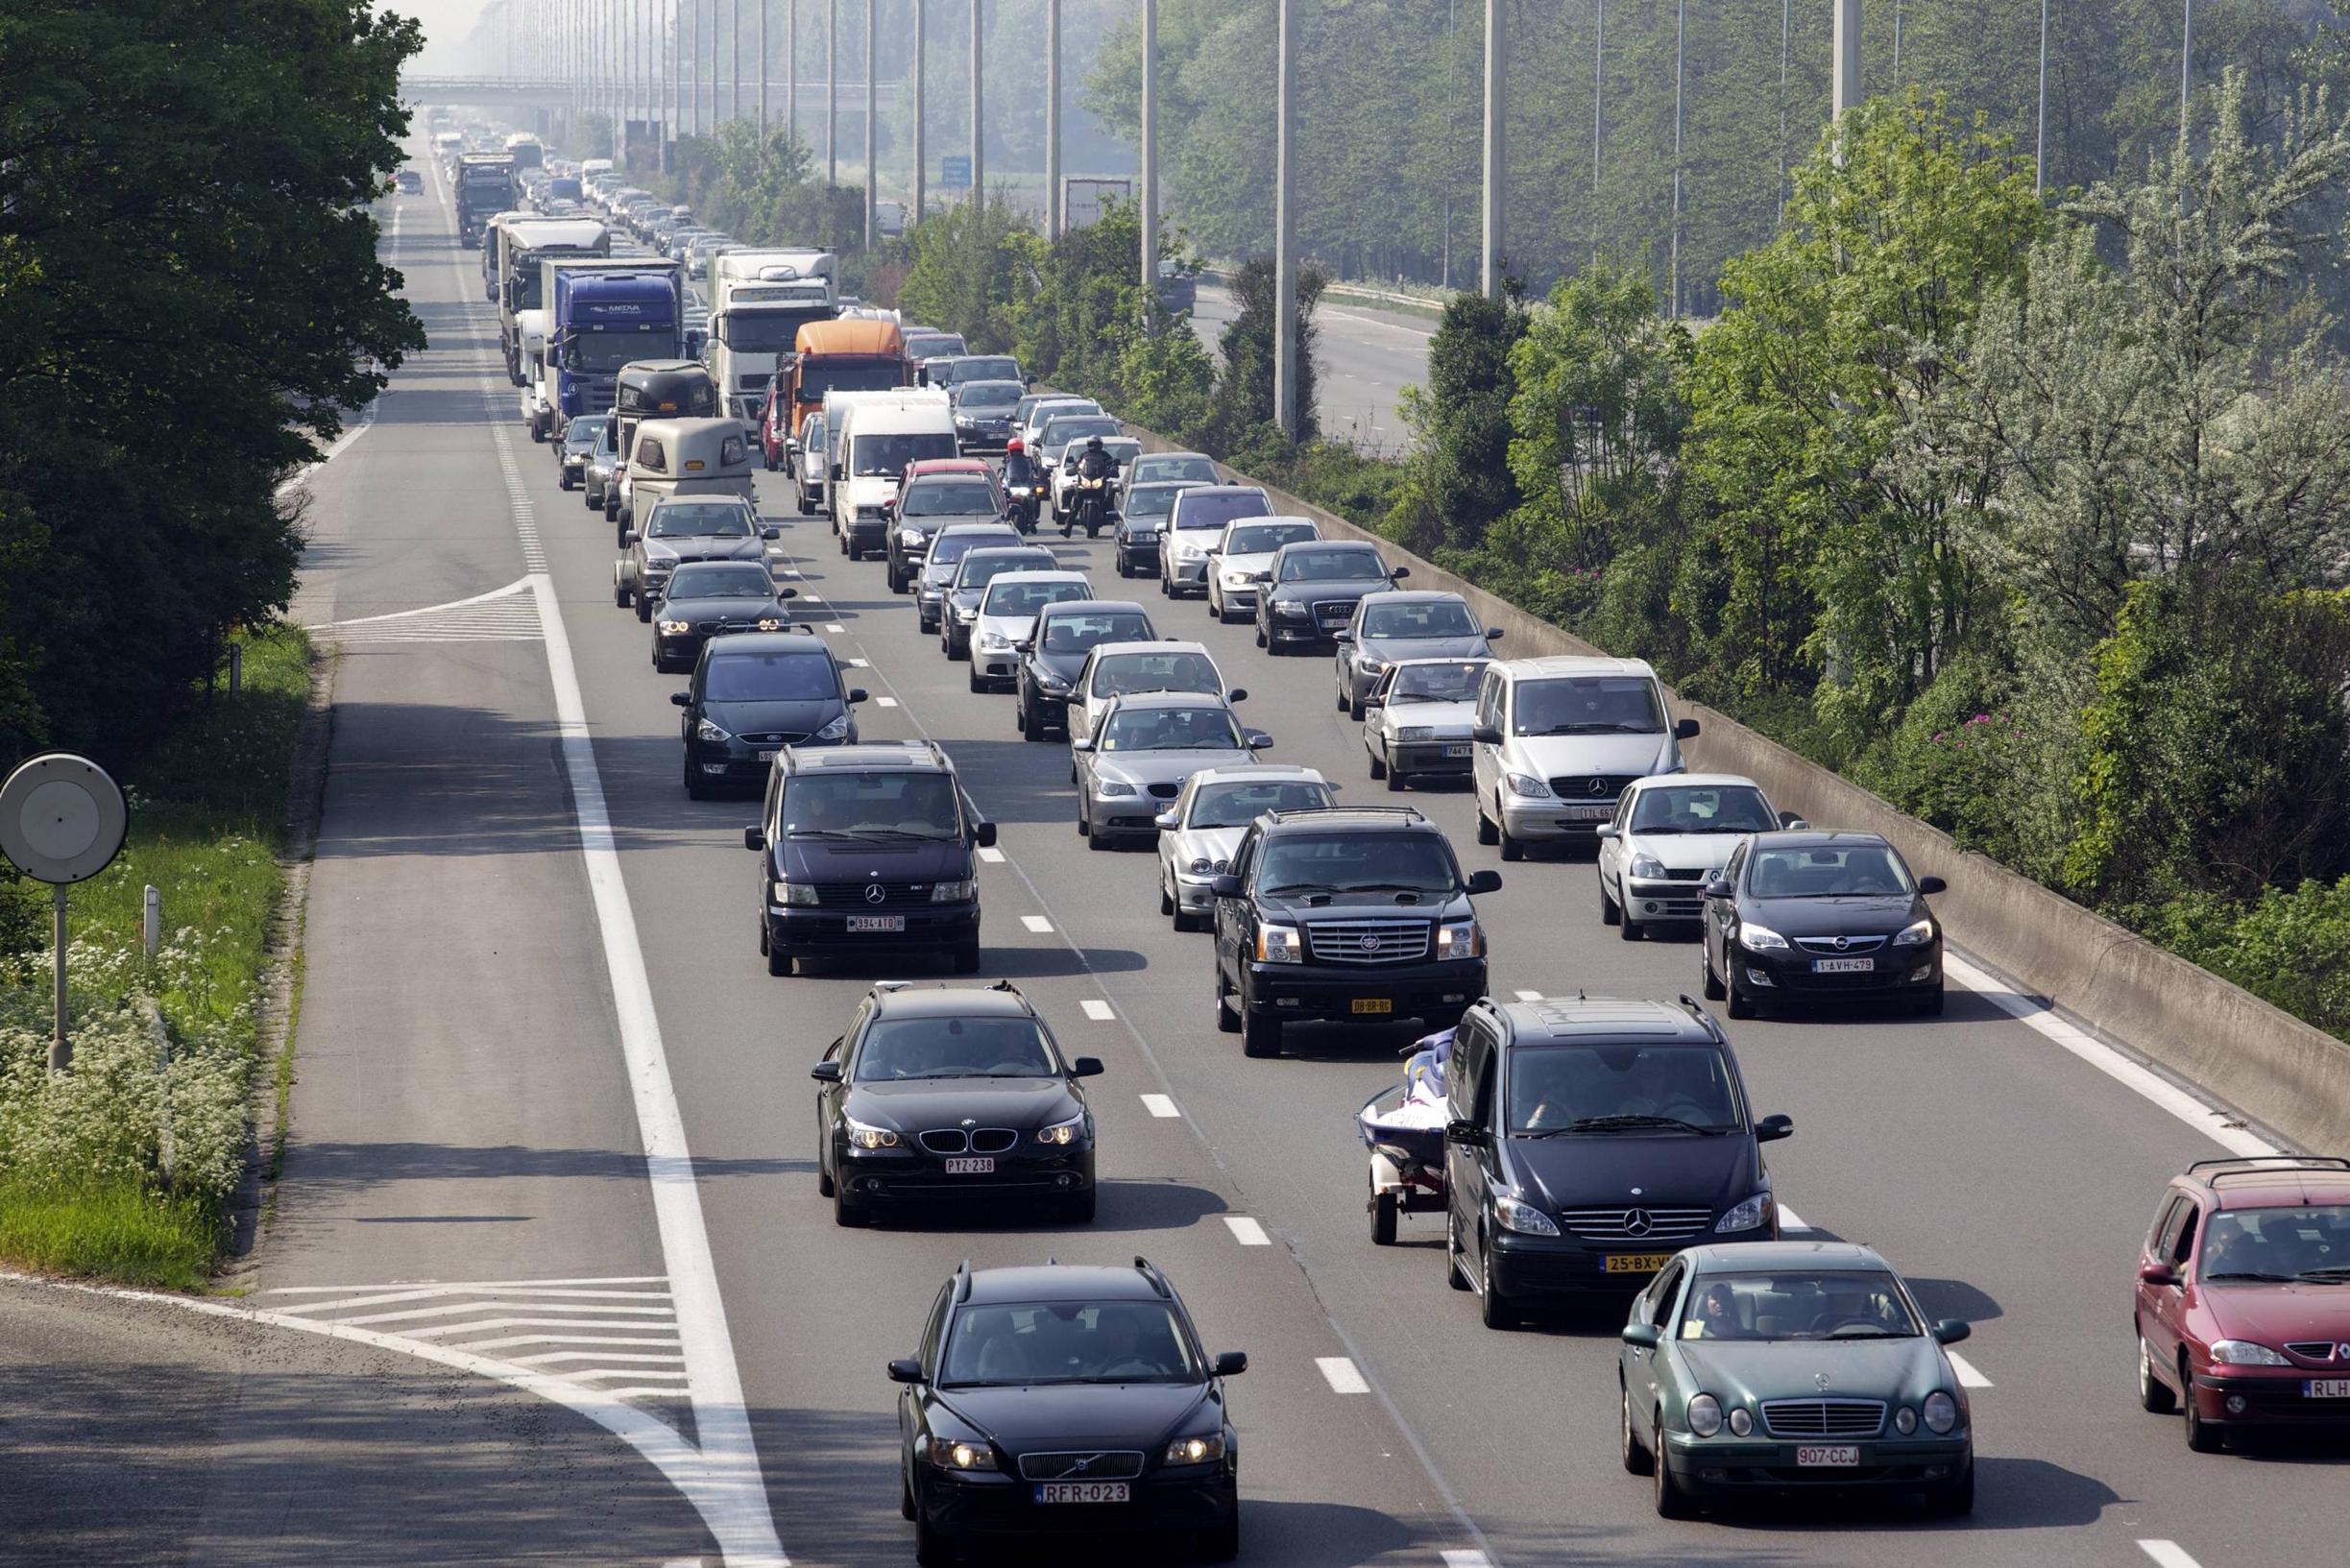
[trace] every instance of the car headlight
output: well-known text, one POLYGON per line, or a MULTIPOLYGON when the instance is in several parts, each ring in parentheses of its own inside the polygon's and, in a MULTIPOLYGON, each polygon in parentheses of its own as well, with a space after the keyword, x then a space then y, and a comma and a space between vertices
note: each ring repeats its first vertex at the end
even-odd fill
POLYGON ((1769 1191, 1757 1194, 1735 1205, 1724 1214, 1713 1228, 1719 1235, 1756 1229, 1766 1223, 1771 1212, 1773 1198, 1769 1191))
POLYGON ((1508 771, 1504 776, 1511 793, 1529 799, 1543 799, 1552 798, 1552 792, 1544 781, 1530 775, 1508 771))
POLYGON ((1078 1139, 1082 1131, 1083 1118, 1081 1114, 1076 1118, 1041 1128, 1036 1135, 1041 1144, 1057 1146, 1073 1146, 1078 1139))
POLYGON ((1042 669, 1035 669, 1034 678, 1038 686, 1044 690, 1051 693, 1065 694, 1069 689, 1069 682, 1061 677, 1042 669))
POLYGON ((1741 945, 1756 951, 1784 951, 1789 945, 1784 937, 1773 930, 1749 922, 1738 926, 1737 939, 1741 945))
POLYGON ((1260 925, 1257 934, 1256 954, 1258 962, 1276 963, 1302 963, 1303 946, 1300 931, 1293 926, 1260 925))
POLYGON ((900 530, 899 537, 901 544, 909 546, 918 545, 923 543, 924 536, 918 528, 905 528, 900 530))
POLYGON ((1205 876, 1212 874, 1214 867, 1214 862, 1206 856, 1196 856, 1189 863, 1188 869, 1193 875, 1205 876))
POLYGON ((853 1119, 844 1117, 847 1138, 853 1146, 869 1149, 899 1146, 900 1137, 896 1130, 860 1122, 853 1119))
POLYGON ((1129 783, 1114 780, 1104 780, 1098 783, 1098 792, 1104 797, 1130 797, 1137 794, 1136 786, 1129 783))
POLYGON ((763 618, 755 624, 760 632, 776 632, 783 629, 784 622, 779 618, 770 616, 763 618))
POLYGON ((852 720, 850 714, 845 711, 812 734, 810 739, 820 742, 844 741, 850 734, 852 720))
POLYGON ((1245 590, 1252 585, 1252 574, 1245 571, 1229 571, 1223 574, 1222 581, 1228 590, 1245 590))
POLYGON ((1666 868, 1655 857, 1646 854, 1637 854, 1632 859, 1628 868, 1630 877, 1642 880, 1664 880, 1667 876, 1666 868))
POLYGON ((665 636, 677 636, 684 635, 690 631, 690 622, 679 619, 662 619, 657 623, 658 631, 665 636))
POLYGON ((1356 660, 1357 667, 1366 673, 1375 675, 1383 672, 1388 666, 1386 661, 1374 655, 1367 653, 1359 653, 1356 660))
POLYGON ((1524 1235, 1554 1237, 1560 1235, 1557 1223, 1540 1209, 1514 1196, 1499 1195, 1494 1200, 1495 1216, 1504 1228, 1524 1235))
POLYGON ((1955 1400, 1948 1392, 1937 1390, 1927 1396, 1923 1405, 1923 1419, 1927 1428, 1936 1435, 1946 1435, 1954 1428, 1958 1419, 1958 1407, 1955 1400))
POLYGON ((950 1440, 933 1435, 928 1439, 928 1457, 932 1463, 945 1469, 964 1471, 991 1471, 1001 1468, 991 1447, 984 1443, 965 1440, 950 1440))
POLYGON ((1918 1416, 1916 1411, 1909 1407, 1904 1406, 1896 1411, 1893 1419, 1893 1425, 1898 1434, 1905 1436, 1914 1433, 1918 1424, 1918 1416))
POLYGON ((938 904, 969 902, 977 898, 977 887, 975 878, 936 881, 933 887, 932 902, 938 904))
POLYGON ((791 906, 813 905, 818 903, 815 885, 810 882, 798 882, 776 880, 771 882, 772 901, 779 905, 791 906))
POLYGON ((721 744, 734 738, 731 734, 705 717, 697 721, 695 733, 697 738, 707 743, 721 744))
POLYGON ((978 645, 984 651, 1007 651, 1011 645, 1010 639, 1001 634, 989 632, 981 635, 978 645))
POLYGON ((1732 1409, 1727 1422, 1733 1435, 1744 1437, 1751 1435, 1753 1428, 1753 1418, 1751 1412, 1742 1407, 1732 1409))
POLYGON ((1296 601, 1276 601, 1272 606, 1272 613, 1278 615, 1295 618, 1302 618, 1308 615, 1309 608, 1306 604, 1296 601))
POLYGON ((1171 1464, 1195 1464, 1222 1460, 1226 1455, 1226 1444, 1222 1433, 1175 1439, 1167 1449, 1164 1462, 1171 1464))
POLYGON ((2210 1348, 2211 1359, 2215 1363, 2241 1365, 2289 1365, 2288 1359, 2272 1348, 2256 1342, 2223 1339, 2213 1342, 2210 1348))
POLYGON ((1685 1419, 1689 1432, 1700 1437, 1709 1437, 1719 1433, 1724 1425, 1723 1412, 1717 1399, 1710 1394, 1701 1393, 1691 1397, 1686 1405, 1685 1419))
POLYGON ((1430 726, 1405 726, 1398 729, 1396 736, 1399 740, 1410 742, 1431 740, 1434 736, 1434 729, 1430 726))
POLYGON ((1900 947, 1923 945, 1933 940, 1935 933, 1933 922, 1929 919, 1921 919, 1895 935, 1891 940, 1891 946, 1900 947))
POLYGON ((1481 928, 1475 920, 1441 925, 1437 930, 1436 953, 1439 960, 1481 957, 1483 951, 1481 928))

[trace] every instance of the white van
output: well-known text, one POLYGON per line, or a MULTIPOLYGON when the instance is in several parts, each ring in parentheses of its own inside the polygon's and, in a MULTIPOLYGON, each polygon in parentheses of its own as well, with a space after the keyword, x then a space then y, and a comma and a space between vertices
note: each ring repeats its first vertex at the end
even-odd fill
POLYGON ((843 553, 854 559, 865 553, 884 554, 889 519, 908 463, 960 455, 948 395, 941 389, 896 388, 872 391, 827 393, 824 407, 830 443, 828 494, 835 530, 843 553))

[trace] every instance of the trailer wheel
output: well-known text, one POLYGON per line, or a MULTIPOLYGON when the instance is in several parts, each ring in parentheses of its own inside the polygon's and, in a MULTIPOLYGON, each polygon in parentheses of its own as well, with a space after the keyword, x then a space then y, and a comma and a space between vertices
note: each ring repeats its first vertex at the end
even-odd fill
POLYGON ((1397 1194, 1392 1192, 1382 1192, 1374 1194, 1371 1209, 1371 1239, 1375 1245, 1390 1246, 1395 1243, 1397 1233, 1397 1220, 1399 1209, 1397 1194))

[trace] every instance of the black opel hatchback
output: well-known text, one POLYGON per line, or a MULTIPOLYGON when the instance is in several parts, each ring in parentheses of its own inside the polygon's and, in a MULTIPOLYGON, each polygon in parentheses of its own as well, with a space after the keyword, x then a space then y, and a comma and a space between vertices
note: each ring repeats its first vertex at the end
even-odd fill
POLYGON ((1751 1017, 1760 1006, 1856 997, 1901 1000, 1922 1014, 1943 1011, 1942 929, 1925 900, 1946 888, 1942 878, 1914 876, 1897 849, 1876 833, 1805 830, 1756 833, 1735 849, 1719 877, 1706 884, 1701 959, 1703 994, 1711 1001, 1726 998, 1732 1018, 1751 1017))

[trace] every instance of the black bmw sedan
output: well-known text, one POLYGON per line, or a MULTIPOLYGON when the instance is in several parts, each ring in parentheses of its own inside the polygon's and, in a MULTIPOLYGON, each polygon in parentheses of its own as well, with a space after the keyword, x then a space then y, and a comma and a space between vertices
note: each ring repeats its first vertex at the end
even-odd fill
POLYGON ((835 1041, 810 1073, 817 1083, 818 1184, 842 1226, 863 1225, 879 1210, 936 1202, 1029 1198, 1052 1202, 1065 1219, 1090 1222, 1096 1212, 1094 1120, 1076 1080, 1100 1073, 1102 1064, 1090 1056, 1065 1060, 1033 1005, 1006 981, 988 988, 914 988, 887 980, 874 986, 853 1033, 835 1041))
POLYGON ((790 623, 782 601, 798 596, 796 588, 776 588, 765 565, 753 562, 689 563, 675 568, 653 611, 652 664, 662 673, 691 669, 703 643, 715 636, 743 632, 781 632, 790 623))
POLYGON ((1752 1017, 1759 1006, 1855 996, 1907 1001, 1920 1013, 1939 1014, 1944 1007, 1943 930, 1925 900, 1946 888, 1942 878, 1914 876, 1898 851, 1879 834, 1849 832, 1798 831, 1756 833, 1735 849, 1720 876, 1706 885, 1701 964, 1703 992, 1709 1001, 1726 999, 1732 1018, 1752 1017))
POLYGON ((956 1561, 963 1545, 1077 1536, 1144 1535, 1188 1542, 1208 1560, 1227 1561, 1239 1554, 1238 1440, 1223 1381, 1248 1369, 1245 1353, 1205 1354, 1186 1308, 1161 1271, 1139 1256, 1130 1268, 1105 1266, 960 1268, 939 1294, 925 1324, 922 1354, 890 1362, 887 1375, 900 1385, 902 1512, 916 1525, 916 1561, 927 1566, 956 1561))

